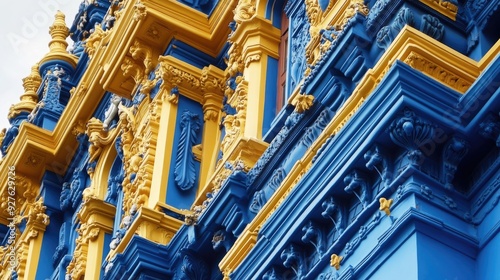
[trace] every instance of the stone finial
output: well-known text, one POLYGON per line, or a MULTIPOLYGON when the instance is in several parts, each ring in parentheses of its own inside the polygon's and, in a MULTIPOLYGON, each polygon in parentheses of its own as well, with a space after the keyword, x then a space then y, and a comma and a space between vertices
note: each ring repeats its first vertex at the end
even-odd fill
POLYGON ((32 66, 30 75, 22 79, 25 92, 20 97, 20 102, 12 106, 11 107, 8 116, 9 120, 19 115, 22 111, 30 113, 35 108, 37 101, 38 103, 38 98, 37 91, 41 83, 41 77, 38 71, 39 67, 38 63, 32 66))
POLYGON ((46 62, 53 60, 62 60, 67 62, 75 68, 78 58, 70 53, 66 50, 68 44, 65 39, 69 36, 69 29, 66 24, 65 19, 65 15, 61 11, 57 11, 54 22, 49 28, 49 33, 52 39, 48 44, 49 48, 49 52, 41 59, 40 64, 44 69, 42 65, 46 62))
MULTIPOLYGON (((39 73, 39 65, 37 62, 36 64, 32 66, 30 75, 22 79, 25 92, 25 95, 33 95, 37 96, 36 92, 41 83, 41 77, 39 73)), ((22 101, 22 96, 21 99, 22 101)))
POLYGON ((49 28, 49 32, 52 39, 49 44, 50 52, 66 52, 67 45, 69 44, 65 41, 69 34, 69 29, 66 25, 65 20, 65 16, 62 12, 58 10, 55 16, 55 19, 53 23, 49 28))

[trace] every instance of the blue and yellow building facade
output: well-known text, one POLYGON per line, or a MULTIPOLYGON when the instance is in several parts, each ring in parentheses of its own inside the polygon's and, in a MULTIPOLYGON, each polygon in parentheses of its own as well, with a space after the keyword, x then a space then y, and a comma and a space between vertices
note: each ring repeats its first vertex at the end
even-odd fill
POLYGON ((8 117, 11 125, 0 134, 2 158, 0 166, 0 279, 86 280, 91 279, 269 279, 497 279, 500 275, 500 155, 500 13, 500 1, 468 0, 126 0, 116 1, 83 1, 71 27, 65 25, 65 14, 58 12, 49 31, 52 38, 47 52, 23 80, 24 90, 17 104, 12 105, 8 117))

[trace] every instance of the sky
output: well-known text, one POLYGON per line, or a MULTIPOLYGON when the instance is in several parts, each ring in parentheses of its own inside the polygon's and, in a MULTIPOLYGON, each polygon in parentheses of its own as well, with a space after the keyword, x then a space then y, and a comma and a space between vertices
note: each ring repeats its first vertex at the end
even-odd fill
POLYGON ((1 62, 0 73, 0 83, 2 87, 0 91, 0 129, 10 127, 9 123, 7 119, 8 112, 11 105, 19 102, 19 98, 24 92, 22 84, 22 79, 30 74, 31 67, 42 58, 49 51, 48 44, 51 39, 49 32, 49 26, 54 22, 54 16, 58 10, 62 11, 66 16, 66 22, 69 28, 78 10, 81 0, 19 0, 17 1, 8 1, 0 11, 0 58, 1 62))

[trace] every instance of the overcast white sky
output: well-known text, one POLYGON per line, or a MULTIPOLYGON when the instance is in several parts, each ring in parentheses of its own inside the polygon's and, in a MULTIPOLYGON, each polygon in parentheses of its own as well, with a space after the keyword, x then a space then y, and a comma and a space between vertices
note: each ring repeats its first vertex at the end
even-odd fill
POLYGON ((19 97, 24 91, 22 84, 22 78, 26 77, 30 73, 31 67, 43 57, 48 51, 48 44, 50 40, 49 27, 54 22, 54 16, 57 10, 61 10, 66 16, 66 21, 69 28, 78 10, 81 0, 19 0, 17 1, 8 1, 0 11, 0 82, 1 86, 0 95, 0 129, 10 126, 7 117, 8 112, 10 105, 19 102, 19 97))

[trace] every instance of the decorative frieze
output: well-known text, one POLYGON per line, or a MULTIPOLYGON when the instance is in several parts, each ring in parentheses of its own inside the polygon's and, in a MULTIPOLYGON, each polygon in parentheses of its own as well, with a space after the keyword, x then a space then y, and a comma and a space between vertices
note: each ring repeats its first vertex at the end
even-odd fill
POLYGON ((460 92, 464 92, 472 85, 468 81, 434 62, 420 54, 412 51, 404 60, 404 62, 413 68, 420 71, 429 76, 443 83, 460 92))

